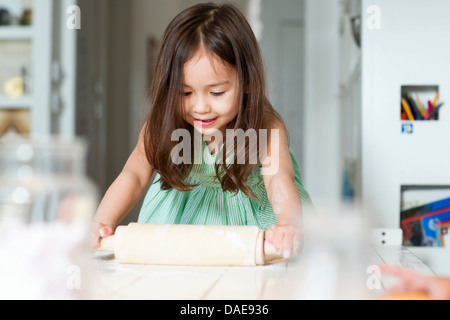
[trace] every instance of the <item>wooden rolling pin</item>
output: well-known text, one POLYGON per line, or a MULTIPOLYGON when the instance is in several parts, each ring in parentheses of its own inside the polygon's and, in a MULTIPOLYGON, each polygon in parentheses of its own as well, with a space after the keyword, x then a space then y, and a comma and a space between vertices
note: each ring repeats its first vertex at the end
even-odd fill
POLYGON ((105 238, 101 241, 100 250, 114 252, 115 258, 119 263, 128 264, 173 265, 200 266, 253 266, 269 264, 284 260, 281 256, 276 254, 275 248, 264 240, 265 231, 255 227, 208 226, 180 225, 163 225, 141 224, 133 223, 127 226, 120 226, 115 231, 115 235, 105 238))

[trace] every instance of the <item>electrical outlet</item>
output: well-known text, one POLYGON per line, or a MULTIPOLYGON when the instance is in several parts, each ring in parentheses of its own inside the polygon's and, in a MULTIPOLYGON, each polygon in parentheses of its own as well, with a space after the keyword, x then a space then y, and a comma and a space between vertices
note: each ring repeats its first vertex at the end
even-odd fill
POLYGON ((396 228, 379 228, 375 229, 372 229, 372 244, 376 245, 397 246, 402 245, 403 237, 403 233, 402 229, 396 228))

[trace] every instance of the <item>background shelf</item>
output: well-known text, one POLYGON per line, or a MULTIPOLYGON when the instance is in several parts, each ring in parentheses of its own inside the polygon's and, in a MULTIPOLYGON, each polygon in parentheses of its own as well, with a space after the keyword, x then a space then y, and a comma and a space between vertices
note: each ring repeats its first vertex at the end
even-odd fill
POLYGON ((1 26, 0 29, 0 41, 3 40, 21 40, 32 39, 34 35, 34 27, 30 26, 1 26))
POLYGON ((24 97, 15 99, 11 98, 4 97, 0 97, 0 109, 16 109, 20 108, 21 109, 26 108, 30 108, 33 104, 33 99, 30 97, 24 97))

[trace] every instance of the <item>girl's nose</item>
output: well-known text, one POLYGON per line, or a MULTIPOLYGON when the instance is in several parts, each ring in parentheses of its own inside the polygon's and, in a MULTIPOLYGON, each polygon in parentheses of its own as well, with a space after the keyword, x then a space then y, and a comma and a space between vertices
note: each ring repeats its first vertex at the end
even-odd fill
POLYGON ((207 99, 201 96, 197 96, 199 97, 193 101, 194 105, 193 106, 193 111, 196 113, 201 114, 205 114, 210 112, 211 110, 211 108, 207 99))

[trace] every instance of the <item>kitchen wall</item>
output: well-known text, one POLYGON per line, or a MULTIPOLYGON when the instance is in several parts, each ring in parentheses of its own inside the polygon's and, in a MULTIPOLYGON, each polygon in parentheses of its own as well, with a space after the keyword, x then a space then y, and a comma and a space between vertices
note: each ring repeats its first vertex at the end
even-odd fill
POLYGON ((340 5, 339 1, 319 0, 305 0, 305 76, 304 99, 305 107, 304 132, 305 136, 304 159, 304 177, 305 183, 313 199, 319 202, 335 204, 340 200, 340 179, 339 138, 339 56, 339 25, 340 5))

